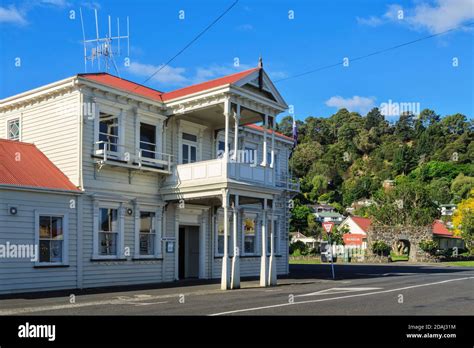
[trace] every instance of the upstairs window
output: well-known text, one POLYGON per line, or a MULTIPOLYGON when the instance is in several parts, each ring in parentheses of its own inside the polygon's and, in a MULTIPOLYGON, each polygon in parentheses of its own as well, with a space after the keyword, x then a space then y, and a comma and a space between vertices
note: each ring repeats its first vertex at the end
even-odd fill
POLYGON ((140 123, 140 149, 143 157, 152 158, 156 158, 156 126, 144 123, 140 123))
POLYGON ((186 133, 182 133, 182 163, 185 164, 189 163, 193 163, 197 161, 197 136, 192 134, 186 133))
POLYGON ((11 120, 10 119, 7 123, 7 138, 10 140, 19 141, 20 139, 20 121, 19 117, 11 120))
POLYGON ((99 148, 114 152, 118 152, 119 136, 119 121, 117 116, 100 112, 99 129, 99 139, 100 143, 99 148))

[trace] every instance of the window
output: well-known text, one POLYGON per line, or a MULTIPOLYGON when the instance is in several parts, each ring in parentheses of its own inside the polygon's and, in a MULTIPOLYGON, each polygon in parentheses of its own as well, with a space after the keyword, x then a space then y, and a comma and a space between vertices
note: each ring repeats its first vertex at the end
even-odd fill
POLYGON ((155 241, 156 237, 155 220, 155 213, 151 212, 140 212, 140 217, 139 252, 140 255, 154 255, 155 251, 155 241))
POLYGON ((186 133, 182 133, 182 138, 183 142, 182 147, 182 162, 183 164, 196 162, 197 158, 197 136, 192 134, 186 133))
MULTIPOLYGON (((274 244, 274 254, 278 254, 279 253, 278 232, 279 231, 277 223, 278 223, 275 219, 273 225, 275 229, 275 230, 273 238, 274 244)), ((268 220, 267 231, 267 253, 270 254, 271 250, 271 242, 272 224, 272 220, 268 220)))
POLYGON ((101 112, 99 122, 99 142, 100 140, 99 148, 114 152, 118 152, 119 136, 119 122, 118 117, 108 114, 101 112))
POLYGON ((117 255, 118 226, 118 209, 100 208, 99 215, 99 255, 117 255))
POLYGON ((7 123, 7 136, 9 140, 13 140, 18 141, 20 140, 20 119, 18 118, 10 120, 7 123))
MULTIPOLYGON (((224 253, 224 239, 225 235, 224 230, 224 215, 225 214, 221 213, 217 215, 217 254, 219 255, 223 255, 224 253)), ((229 215, 228 226, 229 230, 228 239, 228 253, 229 255, 233 255, 233 224, 232 219, 229 215)))
POLYGON ((256 247, 256 220, 253 218, 248 217, 244 217, 243 223, 244 235, 244 253, 248 254, 252 254, 255 253, 256 247))
POLYGON ((156 126, 151 125, 143 123, 140 123, 140 148, 142 153, 142 157, 155 158, 156 150, 156 126))
POLYGON ((38 221, 39 227, 39 263, 64 263, 64 237, 65 233, 64 228, 64 221, 63 216, 39 215, 38 221))

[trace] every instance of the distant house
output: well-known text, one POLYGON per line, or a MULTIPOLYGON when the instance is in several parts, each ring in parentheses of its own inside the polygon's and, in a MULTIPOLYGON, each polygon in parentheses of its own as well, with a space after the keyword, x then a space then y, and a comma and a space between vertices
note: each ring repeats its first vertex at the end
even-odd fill
POLYGON ((346 211, 351 214, 353 214, 355 210, 365 207, 368 207, 376 203, 371 199, 367 198, 362 198, 357 201, 352 203, 350 207, 346 208, 346 211))
POLYGON ((440 207, 441 215, 444 216, 452 216, 454 213, 456 209, 456 205, 454 204, 441 204, 440 207))
POLYGON ((309 205, 309 206, 313 211, 314 213, 329 212, 335 212, 335 208, 332 206, 328 204, 317 204, 313 205, 309 205))
POLYGON ((339 225, 345 218, 343 215, 336 212, 331 212, 321 211, 323 212, 318 212, 314 213, 314 214, 316 221, 321 222, 319 223, 328 222, 332 222, 336 225, 339 225))
POLYGON ((454 236, 452 231, 449 230, 442 220, 435 220, 432 225, 433 240, 438 241, 439 249, 444 250, 450 249, 454 247, 463 248, 465 247, 464 242, 459 236, 454 236))
POLYGON ((310 236, 306 236, 303 234, 299 232, 293 232, 291 233, 290 234, 291 238, 290 243, 294 243, 295 242, 300 241, 307 245, 310 249, 318 247, 321 241, 321 240, 315 238, 310 236))
POLYGON ((371 225, 371 219, 357 216, 349 216, 339 225, 338 230, 340 231, 347 228, 347 233, 345 233, 343 237, 346 245, 355 245, 366 246, 367 238, 367 233, 371 225))

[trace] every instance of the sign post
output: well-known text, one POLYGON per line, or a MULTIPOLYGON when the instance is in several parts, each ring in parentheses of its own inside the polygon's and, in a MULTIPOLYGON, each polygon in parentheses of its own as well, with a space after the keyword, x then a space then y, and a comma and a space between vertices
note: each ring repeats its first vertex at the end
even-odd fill
POLYGON ((332 222, 323 222, 322 225, 323 227, 326 231, 328 235, 329 247, 330 248, 331 262, 332 276, 333 280, 335 279, 335 275, 333 259, 332 247, 331 240, 331 232, 334 225, 334 223, 332 222))

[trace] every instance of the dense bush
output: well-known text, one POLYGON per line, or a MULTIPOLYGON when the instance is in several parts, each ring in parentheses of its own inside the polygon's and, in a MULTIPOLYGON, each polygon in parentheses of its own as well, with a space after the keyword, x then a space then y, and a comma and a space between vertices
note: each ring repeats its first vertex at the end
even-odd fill
POLYGON ((436 241, 432 240, 424 240, 419 243, 419 245, 420 249, 430 254, 430 255, 434 255, 438 249, 439 247, 438 243, 436 241))
POLYGON ((378 255, 381 256, 387 256, 389 253, 391 249, 391 247, 384 242, 382 241, 374 241, 372 245, 372 249, 373 253, 378 255))

